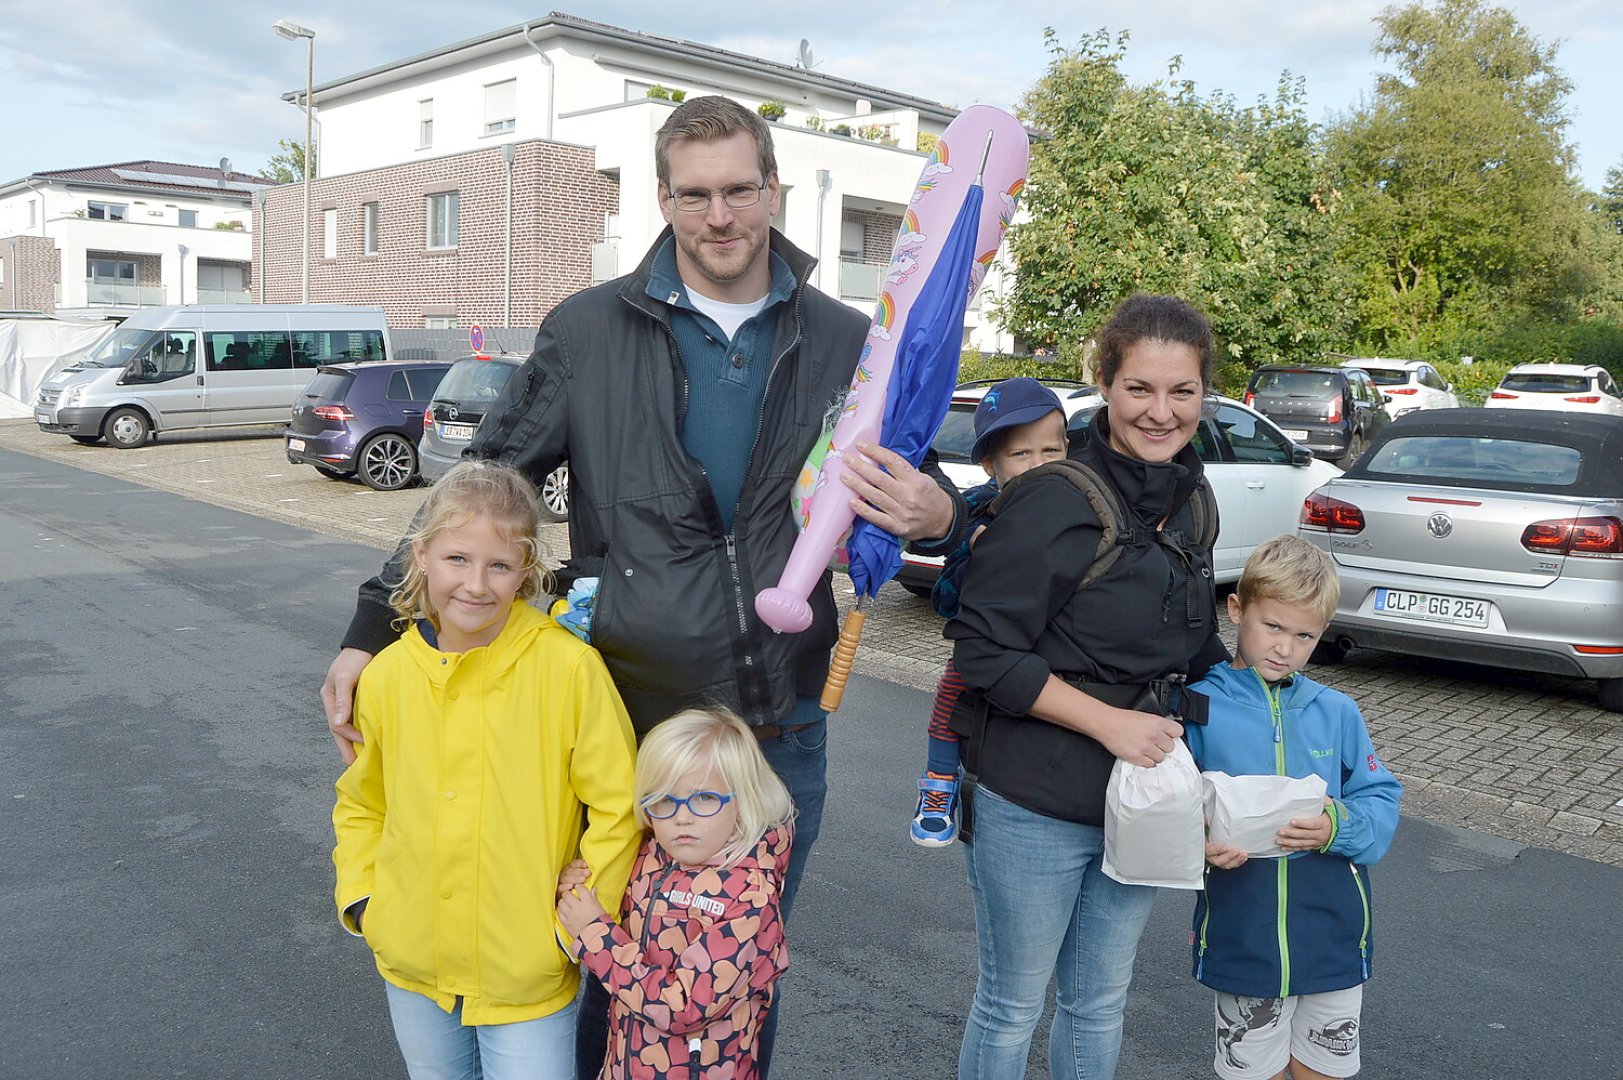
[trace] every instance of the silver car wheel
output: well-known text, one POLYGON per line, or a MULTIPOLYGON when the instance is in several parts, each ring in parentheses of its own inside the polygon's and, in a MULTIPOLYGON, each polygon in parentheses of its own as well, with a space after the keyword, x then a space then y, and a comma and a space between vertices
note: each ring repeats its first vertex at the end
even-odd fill
POLYGON ((109 444, 120 449, 136 448, 145 444, 151 432, 151 426, 146 416, 136 408, 125 407, 114 410, 105 421, 104 434, 109 444))
POLYGON ((385 434, 368 441, 361 451, 359 472, 364 482, 375 490, 390 491, 405 487, 413 478, 417 470, 416 451, 404 437, 394 434, 385 434))
POLYGON ((544 514, 549 521, 558 522, 567 520, 569 513, 569 466, 565 464, 552 471, 544 480, 540 493, 544 514))

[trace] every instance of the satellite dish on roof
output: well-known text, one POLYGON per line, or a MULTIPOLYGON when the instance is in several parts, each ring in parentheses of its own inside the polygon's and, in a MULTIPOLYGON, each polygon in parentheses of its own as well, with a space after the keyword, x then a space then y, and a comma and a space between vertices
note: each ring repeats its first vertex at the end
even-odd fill
POLYGON ((802 38, 799 43, 797 64, 801 69, 810 70, 815 67, 815 63, 811 47, 808 39, 802 38))

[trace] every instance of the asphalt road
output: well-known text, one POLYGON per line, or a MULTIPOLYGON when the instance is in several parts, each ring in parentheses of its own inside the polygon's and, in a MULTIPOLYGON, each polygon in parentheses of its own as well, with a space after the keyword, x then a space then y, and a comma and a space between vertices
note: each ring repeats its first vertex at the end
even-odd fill
MULTIPOLYGON (((4 591, 0 760, 0 1076, 40 1078, 401 1076, 378 980, 362 947, 338 929, 332 913, 329 814, 337 765, 313 692, 347 616, 355 583, 377 567, 376 549, 0 449, 0 586, 4 591)), ((1623 997, 1623 870, 1490 836, 1406 818, 1390 858, 1376 871, 1377 975, 1366 996, 1366 1078, 1599 1080, 1618 1076, 1614 1007, 1623 997)), ((830 809, 792 930, 777 1078, 932 1078, 950 1073, 974 977, 972 915, 959 852, 918 850, 904 839, 928 696, 910 687, 859 677, 832 725, 830 809)), ((1209 997, 1187 976, 1188 895, 1165 893, 1141 948, 1121 1077, 1164 1080, 1209 1076, 1209 997)), ((1040 1040, 1030 1076, 1045 1077, 1040 1040)))

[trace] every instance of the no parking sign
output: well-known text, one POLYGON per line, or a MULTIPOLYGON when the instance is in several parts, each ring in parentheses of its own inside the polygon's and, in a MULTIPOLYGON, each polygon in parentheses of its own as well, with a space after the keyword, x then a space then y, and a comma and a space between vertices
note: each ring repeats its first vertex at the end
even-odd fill
POLYGON ((470 346, 475 353, 483 352, 485 343, 485 339, 481 325, 475 324, 470 327, 469 336, 470 346))

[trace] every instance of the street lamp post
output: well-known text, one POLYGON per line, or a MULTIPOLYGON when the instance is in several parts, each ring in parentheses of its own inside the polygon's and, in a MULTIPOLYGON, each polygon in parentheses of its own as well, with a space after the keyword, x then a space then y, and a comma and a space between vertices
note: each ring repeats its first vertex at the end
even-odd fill
POLYGON ((307 40, 307 80, 304 98, 305 132, 302 176, 303 204, 301 276, 301 303, 309 303, 309 243, 311 224, 311 174, 313 166, 311 139, 312 128, 313 54, 314 31, 286 20, 279 20, 272 26, 276 33, 286 40, 293 41, 303 38, 307 40))

